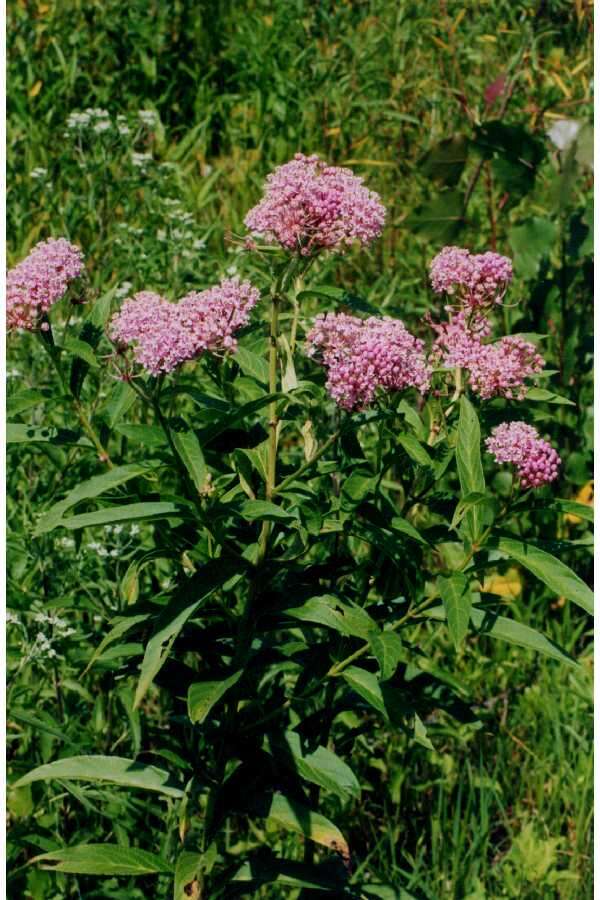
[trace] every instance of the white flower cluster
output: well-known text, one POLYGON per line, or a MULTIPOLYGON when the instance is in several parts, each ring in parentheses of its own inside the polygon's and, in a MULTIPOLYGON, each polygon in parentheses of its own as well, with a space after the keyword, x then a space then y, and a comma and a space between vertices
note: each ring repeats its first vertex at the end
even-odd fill
POLYGON ((152 155, 148 153, 143 153, 132 151, 131 157, 131 161, 133 165, 137 168, 144 169, 153 161, 152 155))
POLYGON ((148 110, 144 109, 138 111, 138 117, 142 124, 149 128, 153 127, 157 124, 158 116, 154 110, 148 110))
POLYGON ((101 133, 110 129, 112 124, 108 110, 97 108, 88 108, 82 111, 75 111, 70 114, 67 119, 66 126, 68 131, 80 131, 89 129, 97 133, 101 133))
POLYGON ((31 170, 30 174, 30 178, 37 180, 43 180, 47 177, 48 173, 47 169, 43 167, 36 167, 31 170))

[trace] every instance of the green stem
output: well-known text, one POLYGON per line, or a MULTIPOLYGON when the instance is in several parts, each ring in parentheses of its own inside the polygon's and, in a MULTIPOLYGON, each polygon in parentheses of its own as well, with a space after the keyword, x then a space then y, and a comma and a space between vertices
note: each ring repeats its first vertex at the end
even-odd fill
POLYGON ((45 333, 40 332, 36 333, 41 344, 47 353, 59 378, 62 389, 65 393, 70 395, 80 423, 83 430, 97 451, 99 459, 107 464, 108 468, 113 468, 113 464, 106 449, 98 437, 79 399, 68 389, 60 359, 60 351, 54 342, 51 330, 45 333))
POLYGON ((452 395, 450 404, 445 413, 446 418, 449 416, 453 408, 460 397, 463 389, 462 375, 462 371, 461 367, 455 367, 455 389, 453 395, 452 395))
MULTIPOLYGON (((325 677, 336 677, 342 673, 351 663, 365 655, 371 648, 371 643, 366 643, 344 659, 330 667, 325 677)), ((396 631, 407 621, 420 613, 438 599, 438 595, 436 594, 430 597, 419 606, 409 611, 401 618, 392 624, 386 631, 396 631)))
POLYGON ((341 435, 343 429, 339 429, 330 436, 316 453, 293 473, 285 478, 279 485, 274 487, 272 494, 274 496, 283 491, 292 483, 303 475, 317 463, 341 435))
MULTIPOLYGON (((279 334, 279 313, 281 298, 278 285, 271 297, 271 313, 269 343, 269 393, 276 394, 278 385, 278 351, 277 342, 279 334)), ((276 490, 276 472, 278 433, 277 401, 272 401, 268 407, 269 428, 266 489, 265 494, 268 501, 272 499, 276 490)), ((257 563, 259 566, 263 562, 266 555, 271 529, 271 523, 264 520, 259 539, 259 550, 257 563)))

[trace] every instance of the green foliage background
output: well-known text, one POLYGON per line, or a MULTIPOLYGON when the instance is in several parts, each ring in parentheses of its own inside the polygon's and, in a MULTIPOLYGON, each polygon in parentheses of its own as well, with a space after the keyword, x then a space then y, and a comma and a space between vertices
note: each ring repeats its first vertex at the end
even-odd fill
MULTIPOLYGON (((574 400, 576 407, 539 405, 538 420, 565 460, 557 496, 586 498, 591 466, 591 136, 591 8, 584 0, 441 2, 309 2, 78 0, 39 3, 11 0, 8 11, 8 255, 13 265, 41 238, 64 235, 85 249, 92 297, 128 282, 134 290, 154 289, 173 297, 211 285, 233 265, 241 274, 256 275, 235 239, 268 171, 300 149, 355 168, 382 197, 390 213, 383 238, 371 251, 322 264, 323 281, 337 284, 414 327, 432 304, 426 276, 428 262, 445 242, 500 251, 515 257, 516 278, 505 315, 506 330, 550 334, 543 350, 556 374, 547 387, 574 400), (78 148, 64 130, 70 112, 96 106, 135 121, 139 109, 156 111, 158 126, 139 133, 134 149, 154 158, 143 172, 131 162, 132 143, 97 139, 78 148), (572 150, 559 154, 545 134, 564 117, 584 125, 572 150), (504 76, 513 91, 506 109, 485 89, 504 76)), ((391 731, 365 732, 356 743, 353 758, 364 793, 344 824, 358 863, 357 876, 393 885, 386 897, 453 898, 585 898, 591 893, 591 650, 586 618, 512 568, 496 586, 516 619, 543 630, 580 660, 582 668, 570 670, 521 649, 479 637, 457 653, 442 628, 429 630, 422 647, 439 666, 449 669, 485 724, 477 733, 443 721, 429 751, 391 731)), ((32 540, 36 509, 62 495, 61 449, 18 444, 9 457, 9 607, 23 615, 38 605, 67 612, 78 634, 56 639, 59 655, 55 660, 25 659, 36 629, 25 615, 29 636, 9 630, 9 780, 57 756, 61 748, 81 753, 136 752, 169 730, 169 713, 157 691, 139 716, 115 659, 105 657, 98 673, 81 674, 116 608, 134 536, 117 532, 100 539, 114 556, 101 556, 89 545, 69 547, 53 536, 32 540)), ((10 896, 32 898, 169 896, 157 877, 96 879, 45 872, 28 865, 29 858, 71 840, 129 842, 134 833, 141 847, 166 854, 173 848, 156 845, 164 807, 142 795, 79 788, 71 783, 26 786, 10 793, 10 896)), ((47 426, 65 424, 51 404, 53 377, 30 336, 16 336, 9 343, 9 408, 12 420, 47 426), (37 420, 40 393, 49 419, 37 420)), ((592 568, 588 523, 562 517, 541 522, 544 541, 577 540, 566 559, 585 578, 592 568)), ((86 400, 99 422, 112 396, 108 374, 86 400)), ((229 835, 230 849, 241 853, 250 839, 244 830, 229 835)), ((259 888, 256 896, 293 897, 293 889, 259 888)), ((322 308, 315 299, 306 314, 322 308)))

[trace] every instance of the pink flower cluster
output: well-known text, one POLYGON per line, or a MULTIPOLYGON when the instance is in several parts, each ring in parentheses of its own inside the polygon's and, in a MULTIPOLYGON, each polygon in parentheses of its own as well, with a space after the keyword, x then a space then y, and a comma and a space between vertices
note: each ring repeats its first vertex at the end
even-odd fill
POLYGON ((16 329, 34 330, 38 326, 40 318, 55 303, 63 297, 70 283, 82 274, 84 268, 83 255, 80 249, 63 238, 57 239, 52 238, 37 244, 27 257, 8 273, 6 302, 7 330, 16 329))
POLYGON ((371 403, 378 388, 389 391, 396 391, 414 387, 423 393, 429 388, 430 371, 425 358, 423 342, 410 334, 401 321, 386 317, 371 317, 363 319, 342 313, 318 315, 307 337, 309 356, 317 356, 327 370, 327 388, 333 399, 344 409, 357 411, 371 403))
POLYGON ((534 345, 516 336, 506 336, 495 342, 486 344, 482 341, 490 335, 490 326, 485 317, 475 311, 469 317, 465 311, 461 311, 442 324, 429 323, 437 333, 432 350, 431 360, 434 364, 449 368, 461 367, 469 372, 471 388, 483 399, 498 397, 521 400, 526 394, 526 380, 536 375, 543 369, 544 361, 537 351, 534 345))
POLYGON ((455 247, 445 247, 433 260, 430 267, 430 279, 433 290, 437 293, 446 293, 452 296, 456 295, 459 301, 471 308, 485 307, 495 303, 500 303, 513 276, 512 262, 509 258, 492 252, 480 254, 472 254, 466 249, 455 247))
POLYGON ((486 441, 486 447, 498 463, 509 463, 515 465, 522 487, 527 488, 540 486, 556 479, 560 462, 560 456, 549 443, 541 438, 535 428, 521 421, 500 424, 494 428, 491 435, 486 441))
POLYGON ((205 351, 213 352, 235 350, 237 345, 233 333, 248 323, 250 312, 259 299, 259 291, 248 282, 240 282, 239 278, 225 279, 219 285, 199 293, 193 292, 185 296, 177 303, 173 303, 152 292, 140 292, 127 301, 111 321, 110 336, 116 343, 124 346, 133 345, 134 359, 153 376, 173 371, 179 364, 197 357, 205 351))
POLYGON ((329 166, 316 155, 308 156, 296 154, 293 160, 278 168, 266 178, 263 200, 246 215, 245 224, 250 231, 262 236, 270 242, 277 242, 287 249, 308 256, 323 250, 341 250, 356 241, 365 246, 379 236, 384 224, 385 210, 378 195, 363 185, 363 179, 344 168, 329 166))

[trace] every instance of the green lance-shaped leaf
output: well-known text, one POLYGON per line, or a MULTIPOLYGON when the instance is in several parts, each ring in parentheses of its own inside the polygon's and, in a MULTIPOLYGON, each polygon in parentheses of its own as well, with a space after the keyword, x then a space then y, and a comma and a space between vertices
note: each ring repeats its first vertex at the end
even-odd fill
POLYGON ((268 384, 269 378, 269 370, 267 362, 260 356, 243 347, 239 347, 232 358, 237 362, 244 374, 254 378, 264 385, 268 384))
POLYGON ((166 518, 189 518, 191 514, 189 509, 182 504, 171 502, 142 502, 144 503, 128 504, 103 508, 92 512, 73 516, 60 521, 60 526, 71 530, 75 530, 86 527, 133 521, 154 521, 166 518))
POLYGON ((133 464, 116 467, 81 483, 68 493, 64 499, 56 503, 42 516, 33 532, 35 537, 48 532, 61 524, 64 512, 83 500, 93 498, 114 489, 136 477, 148 474, 152 467, 153 463, 144 463, 142 464, 133 464))
POLYGON ((216 560, 209 563, 200 571, 190 578, 168 606, 163 610, 158 618, 153 635, 147 645, 141 667, 134 703, 134 708, 138 707, 152 682, 164 664, 169 654, 172 644, 186 622, 216 589, 222 586, 231 576, 240 570, 221 560, 216 560))
POLYGON ((411 459, 421 466, 428 467, 433 467, 434 463, 429 454, 425 448, 416 437, 410 434, 399 434, 397 439, 411 459))
POLYGON ((529 571, 558 595, 563 596, 593 615, 594 609, 594 601, 593 592, 573 570, 547 552, 534 546, 512 538, 502 537, 497 539, 498 549, 505 553, 529 571))
POLYGON ((99 364, 98 360, 91 346, 85 341, 72 337, 68 337, 63 345, 63 349, 81 359, 91 367, 98 368, 99 364))
POLYGON ((187 703, 188 715, 193 723, 202 724, 211 710, 233 685, 237 683, 242 674, 240 669, 228 678, 221 681, 214 681, 198 682, 191 685, 188 691, 187 703))
POLYGON ((438 589, 446 611, 449 633, 457 650, 468 631, 472 602, 471 593, 468 580, 462 573, 456 573, 448 577, 439 576, 437 580, 438 589))
POLYGON ((387 718, 387 713, 383 695, 379 681, 376 675, 360 667, 355 666, 351 666, 342 671, 342 676, 349 686, 374 708, 387 718))
POLYGON ((128 383, 120 381, 114 385, 105 403, 99 411, 99 415, 103 418, 111 429, 116 425, 135 402, 138 396, 134 389, 128 383))
POLYGON ((196 489, 201 493, 206 486, 207 469, 203 453, 198 438, 191 428, 186 431, 172 431, 172 437, 173 443, 196 489))
POLYGON ((56 445, 75 445, 83 447, 94 447, 88 438, 82 436, 81 432, 68 429, 42 426, 35 426, 19 423, 12 423, 8 422, 6 428, 6 440, 7 444, 16 443, 48 443, 56 445))
POLYGON ((74 874, 93 875, 120 875, 139 876, 157 873, 172 873, 173 869, 172 865, 156 854, 116 844, 84 844, 36 856, 30 861, 42 864, 44 868, 54 871, 74 874))
POLYGON ((408 662, 408 653, 400 637, 395 632, 389 631, 372 631, 369 635, 369 640, 373 654, 379 664, 381 680, 386 681, 393 676, 400 662, 408 662))
POLYGON ((291 831, 302 835, 315 842, 339 853, 347 860, 350 855, 348 843, 338 828, 329 820, 320 814, 313 811, 300 802, 278 793, 273 796, 272 801, 265 816, 269 821, 291 831))
POLYGON ((179 854, 176 862, 175 869, 173 896, 173 900, 190 900, 193 895, 192 887, 201 868, 202 862, 202 854, 196 852, 184 851, 179 854))
POLYGON ((319 746, 310 751, 303 749, 300 735, 296 732, 290 731, 273 739, 271 747, 273 754, 282 762, 289 758, 290 764, 300 776, 311 783, 315 784, 336 795, 343 801, 360 796, 360 786, 355 775, 346 763, 341 760, 334 752, 323 746, 319 746))
POLYGON ((113 628, 107 633, 93 653, 82 674, 84 676, 87 672, 102 655, 106 648, 117 641, 127 632, 136 626, 146 621, 150 618, 151 613, 146 613, 127 617, 118 617, 113 620, 115 623, 113 628))
POLYGON ((168 772, 155 766, 142 764, 127 758, 108 756, 95 756, 91 755, 65 758, 40 766, 18 780, 14 786, 20 787, 36 781, 45 781, 55 779, 83 780, 93 782, 104 782, 156 792, 177 798, 183 796, 183 791, 172 779, 168 772))
MULTIPOLYGON (((457 468, 459 478, 462 500, 475 493, 480 494, 485 492, 485 482, 481 458, 481 451, 480 447, 481 437, 479 421, 475 410, 470 401, 463 395, 460 400, 460 409, 456 452, 457 468)), ((475 505, 465 516, 467 533, 471 542, 475 542, 481 534, 481 508, 475 505)))
POLYGON ((279 858, 262 853, 254 858, 245 861, 229 879, 233 882, 250 884, 257 889, 266 884, 276 884, 281 886, 312 889, 330 892, 330 896, 346 896, 345 889, 348 879, 348 873, 341 860, 335 868, 329 860, 322 864, 307 864, 279 858))
MULTIPOLYGON (((470 620, 476 630, 483 634, 500 639, 524 648, 533 650, 554 659, 572 666, 578 666, 577 662, 563 649, 540 632, 514 620, 492 614, 485 610, 473 607, 471 611, 470 620)), ((423 616, 442 621, 446 619, 446 612, 443 606, 439 606, 423 611, 423 616)))
POLYGON ((285 615, 299 620, 329 627, 344 635, 360 637, 366 640, 372 630, 377 630, 376 623, 363 608, 345 604, 333 595, 324 595, 317 597, 311 598, 300 607, 291 608, 284 610, 285 615))

